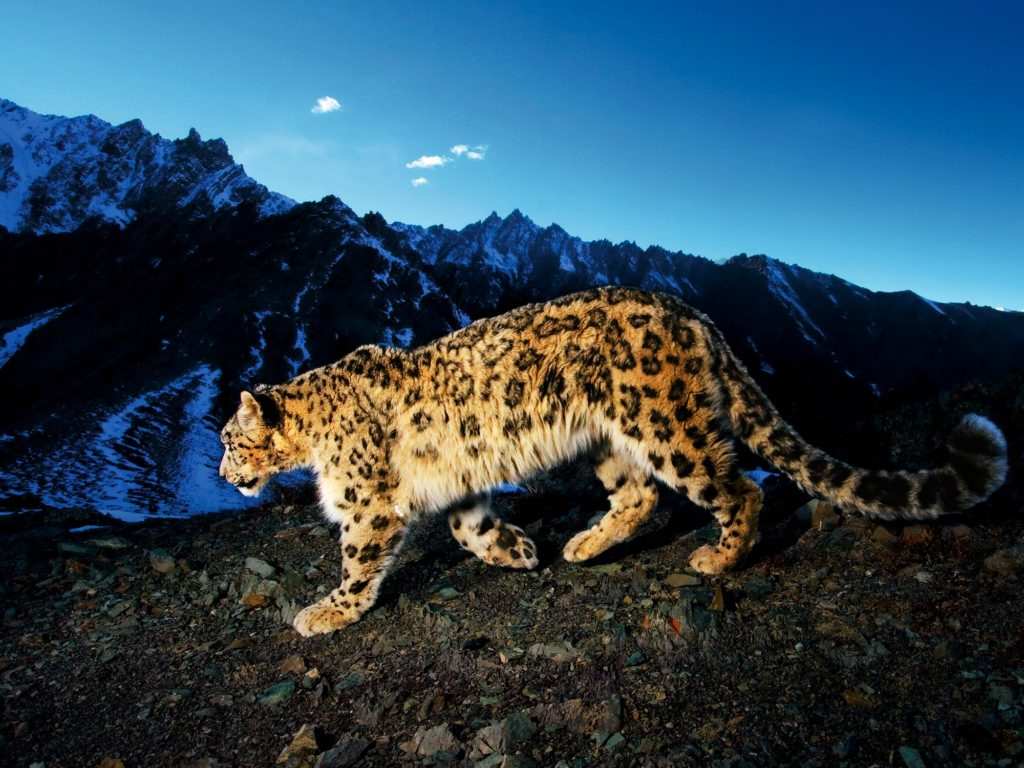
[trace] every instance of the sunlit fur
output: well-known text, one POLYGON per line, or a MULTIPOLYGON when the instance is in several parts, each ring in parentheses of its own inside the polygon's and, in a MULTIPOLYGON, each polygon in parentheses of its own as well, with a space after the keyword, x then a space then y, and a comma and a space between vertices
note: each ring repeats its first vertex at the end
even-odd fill
POLYGON ((341 524, 343 569, 341 587, 299 614, 294 624, 302 634, 329 632, 357 619, 373 604, 380 583, 411 521, 423 514, 449 508, 452 531, 463 547, 491 563, 526 568, 536 565, 536 548, 521 530, 492 517, 481 494, 502 483, 518 482, 588 450, 593 453, 597 475, 610 494, 610 509, 598 523, 570 539, 563 550, 567 560, 588 560, 629 537, 648 519, 658 500, 654 478, 712 512, 722 527, 719 542, 698 548, 689 564, 703 573, 718 573, 739 563, 755 542, 762 491, 737 468, 733 447, 739 439, 806 489, 845 508, 880 518, 927 518, 964 509, 988 497, 1006 478, 1006 443, 997 427, 980 416, 967 416, 949 439, 949 462, 939 469, 919 472, 873 471, 852 467, 811 446, 782 419, 706 317, 674 297, 624 288, 600 288, 482 320, 414 351, 363 346, 334 364, 313 370, 281 385, 243 393, 239 410, 222 432, 226 447, 220 473, 244 491, 256 493, 273 473, 301 465, 315 470, 325 516, 341 524))

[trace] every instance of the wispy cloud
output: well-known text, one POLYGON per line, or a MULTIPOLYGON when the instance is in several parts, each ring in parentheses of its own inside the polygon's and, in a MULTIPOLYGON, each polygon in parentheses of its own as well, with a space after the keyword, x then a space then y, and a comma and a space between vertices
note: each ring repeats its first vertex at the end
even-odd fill
POLYGON ((472 146, 465 144, 456 144, 450 148, 450 152, 457 157, 465 157, 472 160, 482 160, 485 158, 488 145, 478 145, 472 146))
POLYGON ((341 110, 342 106, 340 102, 336 98, 329 96, 324 96, 317 99, 310 111, 314 114, 324 114, 341 110))
POLYGON ((450 162, 452 159, 446 156, 434 155, 423 155, 417 159, 406 163, 406 168, 411 169, 427 169, 441 167, 450 162))
MULTIPOLYGON (((434 169, 442 167, 463 157, 477 161, 485 159, 488 145, 479 145, 457 144, 451 146, 447 155, 423 155, 412 161, 405 163, 406 169, 434 169)), ((426 177, 421 176, 411 180, 412 187, 420 187, 430 183, 426 177)))

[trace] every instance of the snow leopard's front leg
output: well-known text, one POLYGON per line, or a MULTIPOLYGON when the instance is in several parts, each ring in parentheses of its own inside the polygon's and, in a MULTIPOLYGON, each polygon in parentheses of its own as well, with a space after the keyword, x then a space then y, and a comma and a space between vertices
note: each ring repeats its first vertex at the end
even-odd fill
POLYGON ((324 598, 302 610, 295 618, 294 627, 303 636, 330 633, 356 621, 373 606, 381 583, 400 546, 406 530, 406 522, 397 515, 391 504, 382 502, 345 512, 342 518, 342 581, 340 586, 324 598))

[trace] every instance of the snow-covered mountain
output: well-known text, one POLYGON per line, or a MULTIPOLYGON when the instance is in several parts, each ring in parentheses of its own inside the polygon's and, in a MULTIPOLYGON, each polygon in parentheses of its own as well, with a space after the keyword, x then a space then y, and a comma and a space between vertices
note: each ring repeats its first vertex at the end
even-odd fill
POLYGON ((194 128, 185 139, 168 140, 147 131, 138 119, 114 126, 92 115, 69 118, 38 114, 5 99, 0 99, 0 225, 11 231, 28 231, 38 233, 69 232, 93 217, 123 225, 142 212, 197 206, 200 210, 251 203, 259 206, 264 214, 280 213, 295 204, 292 200, 270 191, 247 176, 242 167, 234 163, 223 140, 203 141, 194 128))
POLYGON ((642 250, 632 243, 614 245, 607 241, 586 241, 570 235, 556 224, 541 228, 517 209, 504 218, 492 212, 486 219, 456 231, 437 226, 427 228, 395 222, 391 227, 438 273, 454 277, 468 268, 476 277, 469 290, 457 291, 462 302, 483 315, 509 294, 562 293, 592 285, 614 282, 693 296, 696 292, 687 275, 693 270, 712 263, 687 254, 672 253, 659 248, 642 250))
MULTIPOLYGON (((878 293, 764 256, 740 255, 721 265, 686 253, 575 238, 556 225, 540 227, 520 212, 490 216, 461 230, 390 223, 374 212, 360 217, 336 197, 295 205, 258 185, 233 164, 222 142, 166 141, 126 126, 112 127, 95 118, 41 118, 48 128, 20 131, 17 147, 0 156, 0 211, 19 210, 19 224, 0 234, 0 502, 13 509, 41 505, 96 508, 119 516, 192 514, 241 505, 244 499, 217 478, 217 430, 235 407, 240 388, 278 381, 331 361, 363 343, 416 346, 483 316, 597 284, 618 283, 674 292, 710 315, 785 414, 814 441, 854 461, 853 426, 885 401, 1003 377, 1024 360, 1024 315, 964 304, 937 304, 910 292, 878 293), (26 151, 36 159, 34 181, 23 187, 26 151), (109 189, 136 191, 110 196, 99 180, 115 173, 120 182, 109 189)), ((865 460, 877 462, 882 446, 873 443, 865 460)))

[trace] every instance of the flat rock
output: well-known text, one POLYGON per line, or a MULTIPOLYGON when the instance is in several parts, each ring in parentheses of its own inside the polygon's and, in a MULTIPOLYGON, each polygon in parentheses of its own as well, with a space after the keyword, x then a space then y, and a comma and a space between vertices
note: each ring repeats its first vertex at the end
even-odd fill
POLYGON ((304 675, 307 669, 305 661, 301 655, 295 654, 287 657, 281 662, 278 668, 281 673, 290 674, 304 675))
POLYGON ((276 765, 288 766, 286 768, 313 768, 318 750, 316 732, 316 726, 309 724, 304 724, 295 734, 292 740, 282 751, 276 761, 276 765))
POLYGON ((505 754, 516 751, 536 733, 537 727, 527 714, 521 712, 517 712, 502 720, 494 723, 477 731, 472 746, 470 757, 474 759, 479 759, 495 753, 505 754))
POLYGON ((266 595, 254 592, 242 596, 239 602, 249 608, 260 608, 266 605, 269 601, 269 597, 266 595))
POLYGON ((92 538, 86 541, 88 545, 100 550, 113 551, 123 551, 132 547, 132 544, 125 538, 118 536, 92 538))
POLYGON ((693 586, 698 586, 703 583, 701 578, 693 574, 681 573, 672 573, 664 579, 664 583, 668 586, 673 588, 677 588, 693 586))
POLYGON ((245 568, 251 572, 256 574, 267 580, 276 574, 276 568, 260 558, 252 557, 246 557, 245 562, 245 568))
POLYGON ((370 745, 368 741, 355 737, 342 737, 334 747, 321 754, 315 765, 315 768, 346 768, 357 764, 370 745))
POLYGON ((294 692, 296 686, 293 681, 285 681, 269 687, 261 693, 257 700, 260 705, 267 706, 276 706, 290 699, 294 692))
POLYGON ((907 768, 925 768, 925 764, 918 751, 912 747, 906 746, 901 746, 898 751, 903 762, 907 768))
POLYGON ((176 569, 176 564, 175 560, 166 550, 160 549, 154 549, 149 554, 149 560, 151 568, 158 573, 165 574, 173 573, 176 569))
POLYGON ((1024 567, 1024 548, 1020 547, 1015 547, 997 551, 985 559, 984 564, 985 570, 1001 576, 1010 576, 1015 574, 1024 567))
POLYGON ((579 657, 580 653, 567 641, 558 641, 550 643, 538 643, 529 647, 528 651, 530 655, 534 656, 547 658, 558 663, 564 663, 572 661, 579 657))
POLYGON ((455 752, 459 750, 461 745, 451 732, 447 722, 431 728, 421 728, 416 731, 412 739, 399 745, 405 752, 421 757, 430 757, 440 752, 455 752))

